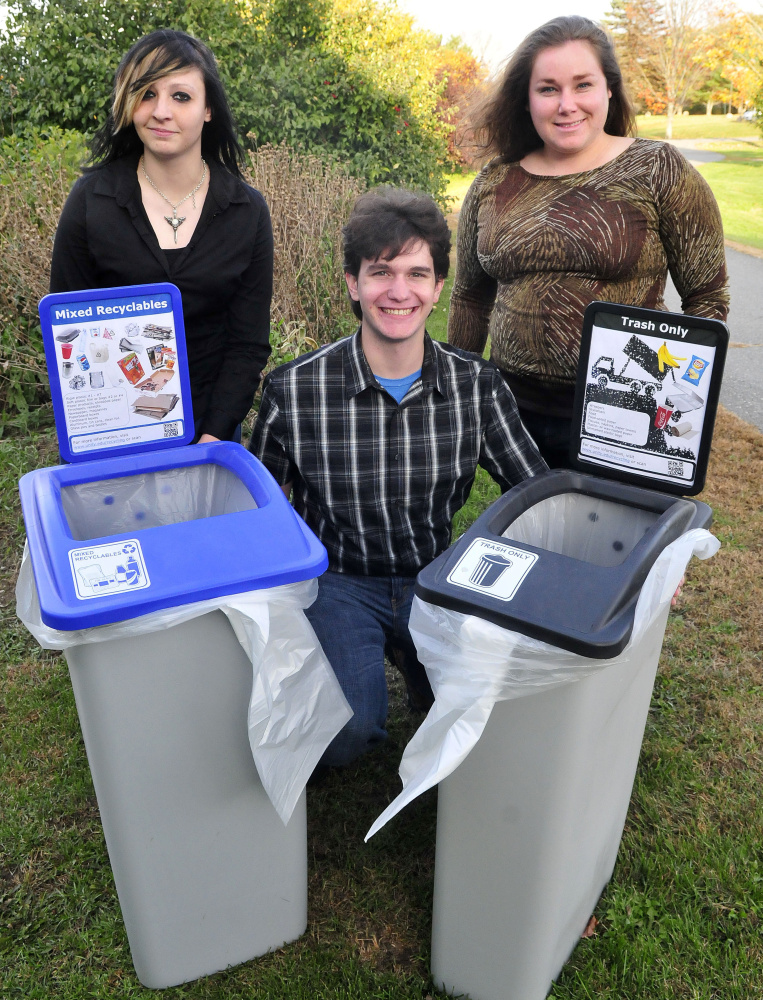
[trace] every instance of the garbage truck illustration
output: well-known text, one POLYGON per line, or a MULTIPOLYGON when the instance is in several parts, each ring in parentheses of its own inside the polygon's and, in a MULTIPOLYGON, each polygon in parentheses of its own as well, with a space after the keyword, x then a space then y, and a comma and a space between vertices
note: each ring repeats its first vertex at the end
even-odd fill
POLYGON ((669 374, 675 384, 674 370, 684 358, 674 358, 665 343, 656 351, 635 334, 624 344, 623 353, 626 358, 624 365, 616 370, 614 357, 602 356, 592 365, 591 376, 602 390, 609 385, 624 386, 626 390, 636 395, 642 393, 650 399, 654 399, 669 374))
POLYGON ((592 376, 602 390, 611 384, 626 386, 627 390, 637 395, 642 392, 649 397, 654 397, 661 383, 624 374, 630 363, 629 358, 619 372, 615 370, 615 366, 613 357, 602 356, 593 364, 591 372, 592 376))

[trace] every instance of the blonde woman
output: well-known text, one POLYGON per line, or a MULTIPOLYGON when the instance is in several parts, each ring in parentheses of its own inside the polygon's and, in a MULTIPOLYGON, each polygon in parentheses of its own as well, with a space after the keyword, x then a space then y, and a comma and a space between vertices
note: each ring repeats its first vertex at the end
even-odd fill
POLYGON ((53 292, 168 281, 179 287, 182 297, 197 440, 203 441, 240 438, 240 423, 248 412, 269 352, 269 326, 273 260, 272 233, 268 209, 261 194, 244 183, 241 176, 242 151, 214 58, 208 47, 182 31, 158 30, 138 40, 126 54, 117 70, 109 119, 93 140, 90 163, 73 187, 62 213, 54 244, 50 287, 53 292))

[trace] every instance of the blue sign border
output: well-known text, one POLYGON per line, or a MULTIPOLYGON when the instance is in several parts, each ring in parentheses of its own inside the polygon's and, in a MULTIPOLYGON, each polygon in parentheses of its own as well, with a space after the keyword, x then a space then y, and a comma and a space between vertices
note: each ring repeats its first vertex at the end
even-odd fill
POLYGON ((39 301, 39 312, 60 454, 65 462, 78 463, 91 461, 108 456, 118 456, 159 451, 191 444, 195 436, 181 294, 173 283, 161 283, 82 290, 48 294, 39 301), (53 330, 53 313, 56 308, 94 301, 136 299, 158 295, 169 296, 172 308, 177 360, 177 367, 183 411, 184 431, 181 436, 159 439, 128 445, 74 453, 70 447, 60 379, 58 374, 59 362, 53 330))

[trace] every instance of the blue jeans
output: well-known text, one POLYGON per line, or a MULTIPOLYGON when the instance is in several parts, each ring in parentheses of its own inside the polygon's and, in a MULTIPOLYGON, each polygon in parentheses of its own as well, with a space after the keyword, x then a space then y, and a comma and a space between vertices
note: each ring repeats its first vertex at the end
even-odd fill
POLYGON ((315 602, 306 612, 354 714, 324 753, 321 764, 335 767, 347 765, 385 740, 388 703, 384 662, 385 652, 400 670, 406 682, 411 708, 423 710, 430 707, 434 698, 423 667, 419 662, 408 628, 415 579, 404 577, 365 577, 327 571, 319 580, 319 593, 315 602))

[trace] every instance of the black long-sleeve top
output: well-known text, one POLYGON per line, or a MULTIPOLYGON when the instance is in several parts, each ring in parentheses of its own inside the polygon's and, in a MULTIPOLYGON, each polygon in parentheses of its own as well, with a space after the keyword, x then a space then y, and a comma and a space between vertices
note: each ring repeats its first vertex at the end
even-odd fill
POLYGON ((83 175, 75 184, 63 209, 54 243, 50 288, 54 292, 171 281, 181 290, 194 415, 199 434, 207 433, 227 440, 248 412, 270 352, 269 337, 273 266, 273 242, 269 211, 262 195, 216 164, 209 164, 210 184, 199 222, 187 247, 167 255, 161 248, 144 210, 137 175, 138 156, 127 156, 83 175))

